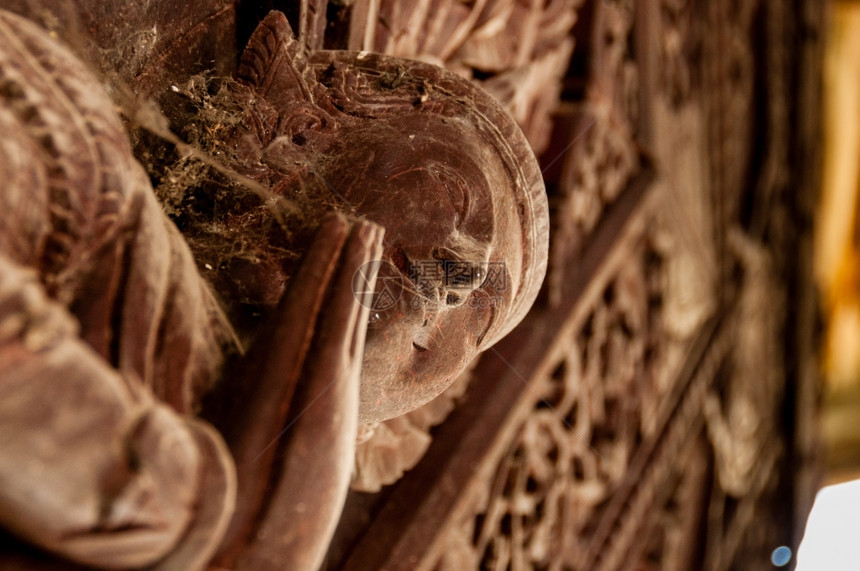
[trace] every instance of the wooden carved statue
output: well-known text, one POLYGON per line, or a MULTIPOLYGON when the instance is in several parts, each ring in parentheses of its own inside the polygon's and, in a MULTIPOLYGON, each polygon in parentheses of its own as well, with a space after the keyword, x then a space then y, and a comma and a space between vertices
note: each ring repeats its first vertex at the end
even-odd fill
POLYGON ((476 355, 510 331, 532 306, 545 272, 548 218, 540 171, 521 131, 490 97, 463 79, 434 66, 361 52, 319 52, 307 57, 280 13, 271 13, 252 36, 230 93, 239 117, 219 135, 225 169, 266 192, 229 198, 202 190, 187 198, 198 209, 177 228, 165 215, 109 97, 88 69, 48 34, 22 18, 0 11, 0 205, 0 526, 17 539, 0 542, 9 559, 23 567, 52 565, 38 550, 84 565, 114 568, 318 568, 340 513, 350 477, 358 423, 384 420, 416 408, 442 392, 476 355), (292 232, 280 204, 305 204, 313 239, 292 232), (245 245, 240 256, 224 249, 240 237, 245 245))

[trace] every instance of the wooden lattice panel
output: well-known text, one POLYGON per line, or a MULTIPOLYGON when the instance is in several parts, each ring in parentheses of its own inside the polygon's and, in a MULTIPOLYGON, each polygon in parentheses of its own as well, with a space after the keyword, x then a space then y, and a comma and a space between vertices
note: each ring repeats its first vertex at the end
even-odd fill
POLYGON ((533 400, 533 407, 505 452, 487 488, 473 495, 473 520, 451 528, 444 541, 450 544, 435 567, 439 569, 475 568, 504 569, 510 564, 515 568, 561 568, 565 565, 580 568, 592 551, 596 531, 612 501, 643 466, 639 455, 650 450, 670 420, 673 386, 678 364, 669 358, 674 342, 688 349, 689 340, 672 339, 665 325, 664 301, 667 258, 674 255, 659 245, 659 230, 652 217, 639 226, 642 233, 630 239, 623 256, 617 257, 619 264, 577 323, 559 342, 559 353, 551 361, 551 374, 531 380, 522 398, 533 400), (462 538, 472 536, 472 547, 465 551, 462 538))

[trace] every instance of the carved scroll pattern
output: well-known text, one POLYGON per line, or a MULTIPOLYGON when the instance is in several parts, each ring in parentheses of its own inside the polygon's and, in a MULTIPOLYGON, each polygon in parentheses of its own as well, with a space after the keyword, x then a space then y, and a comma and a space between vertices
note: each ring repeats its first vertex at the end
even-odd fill
POLYGON ((564 267, 579 256, 607 208, 615 201, 627 184, 638 165, 638 159, 628 125, 622 122, 610 106, 596 102, 584 104, 579 110, 571 112, 558 122, 566 122, 570 129, 571 144, 566 153, 558 182, 549 189, 552 212, 551 221, 553 232, 550 249, 550 266, 548 280, 551 299, 558 296, 564 267))
MULTIPOLYGON (((779 118, 775 93, 791 93, 771 86, 776 74, 772 44, 784 50, 790 41, 764 36, 774 20, 788 21, 785 2, 663 0, 659 5, 656 40, 649 53, 657 58, 647 89, 652 103, 642 114, 664 111, 654 131, 670 131, 646 145, 658 164, 662 186, 677 190, 661 207, 669 233, 649 230, 597 301, 579 300, 591 306, 563 343, 567 350, 551 361, 553 374, 532 381, 529 418, 516 417, 516 434, 502 458, 475 476, 445 528, 442 545, 420 568, 451 569, 701 569, 766 568, 772 548, 786 543, 792 490, 778 487, 796 477, 786 466, 783 445, 789 431, 776 409, 786 382, 781 344, 787 322, 769 322, 766 317, 786 314, 784 292, 771 282, 781 274, 786 240, 779 219, 750 245, 747 233, 733 237, 743 203, 768 204, 767 215, 776 218, 785 206, 786 194, 762 203, 762 189, 786 188, 752 179, 771 154, 783 159, 773 138, 792 140, 779 118), (703 318, 719 313, 719 330, 688 385, 677 373, 689 350, 689 339, 704 333, 703 318), (678 406, 669 412, 664 403, 683 390, 678 406), (748 426, 731 421, 732 414, 747 418, 748 426), (698 232, 681 232, 679 219, 698 232), (764 133, 755 150, 752 133, 764 133), (721 277, 715 266, 729 267, 721 277)), ((636 64, 624 49, 618 52, 631 73, 590 77, 584 101, 561 105, 556 125, 563 147, 573 140, 571 152, 556 163, 553 263, 556 271, 590 248, 589 238, 614 203, 636 171, 634 105, 619 95, 636 89, 609 89, 622 77, 635 80, 636 64), (629 172, 611 158, 626 152, 634 158, 629 172), (592 186, 586 191, 571 192, 584 179, 592 186)), ((793 173, 793 166, 780 161, 774 172, 793 173)), ((589 27, 601 31, 601 18, 589 16, 589 27)))
POLYGON ((558 300, 564 266, 576 260, 607 209, 612 205, 640 166, 635 139, 639 112, 637 100, 638 84, 637 64, 631 54, 634 19, 633 1, 627 0, 607 0, 593 3, 591 28, 588 32, 588 84, 584 101, 562 104, 557 111, 553 141, 543 161, 552 208, 553 237, 551 243, 548 283, 551 301, 558 300))
POLYGON ((567 349, 556 359, 554 371, 535 387, 536 403, 491 477, 485 480, 488 487, 472 496, 472 502, 446 536, 443 556, 434 564, 437 570, 474 568, 495 569, 516 568, 573 569, 586 551, 607 503, 629 475, 632 460, 642 442, 654 438, 671 383, 660 382, 668 373, 664 350, 674 342, 664 336, 662 278, 665 272, 667 253, 647 236, 637 241, 625 263, 606 286, 597 302, 563 346, 567 349))

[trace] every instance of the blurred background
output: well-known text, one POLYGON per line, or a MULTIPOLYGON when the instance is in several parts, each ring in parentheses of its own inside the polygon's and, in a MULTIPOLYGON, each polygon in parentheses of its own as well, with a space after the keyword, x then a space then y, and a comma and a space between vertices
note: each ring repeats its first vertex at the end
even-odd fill
POLYGON ((860 478, 860 229, 858 225, 858 194, 860 190, 860 2, 844 1, 833 2, 825 62, 823 184, 816 231, 815 271, 820 290, 825 326, 822 355, 824 384, 823 433, 826 443, 826 481, 832 483, 860 478))
POLYGON ((824 56, 822 187, 815 229, 815 279, 819 288, 824 328, 821 351, 823 405, 821 411, 821 431, 824 447, 824 474, 799 552, 797 569, 804 571, 819 569, 855 569, 860 556, 856 544, 858 524, 856 509, 860 491, 860 229, 858 225, 858 194, 860 190, 860 2, 841 0, 830 4, 829 27, 824 56))

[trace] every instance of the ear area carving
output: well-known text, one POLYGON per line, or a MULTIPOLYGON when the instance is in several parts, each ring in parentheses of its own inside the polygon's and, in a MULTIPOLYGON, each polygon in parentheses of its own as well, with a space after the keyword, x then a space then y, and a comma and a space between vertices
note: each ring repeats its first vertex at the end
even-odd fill
POLYGON ((293 104, 282 110, 276 132, 281 136, 289 137, 293 144, 303 146, 314 141, 320 135, 324 135, 333 132, 335 128, 334 122, 328 114, 317 106, 303 102, 293 104))
POLYGON ((304 47, 295 37, 284 14, 278 11, 271 11, 254 31, 242 55, 238 71, 238 80, 252 88, 257 95, 267 100, 277 108, 282 109, 292 103, 303 101, 313 103, 312 86, 316 80, 310 68, 304 47))

